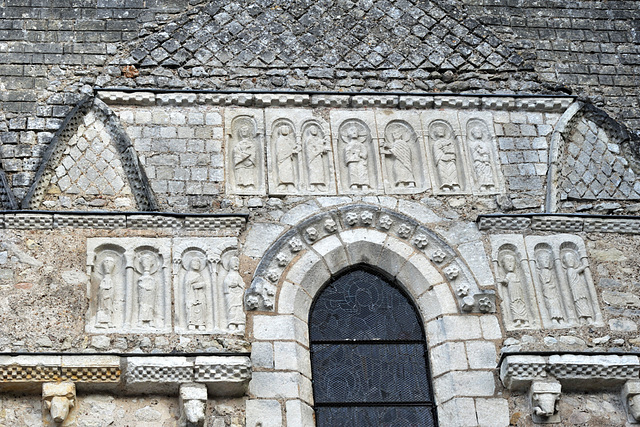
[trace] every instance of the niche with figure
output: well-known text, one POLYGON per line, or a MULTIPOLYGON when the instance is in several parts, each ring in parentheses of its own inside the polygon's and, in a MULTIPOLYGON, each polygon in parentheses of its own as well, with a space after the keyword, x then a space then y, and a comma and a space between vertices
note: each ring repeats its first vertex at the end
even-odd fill
POLYGON ((429 123, 427 135, 429 143, 430 153, 432 165, 431 169, 434 191, 440 193, 458 193, 467 191, 465 168, 465 164, 458 138, 451 124, 445 120, 437 119, 429 123))
POLYGON ((120 246, 111 244, 105 244, 97 247, 93 253, 88 266, 90 278, 88 291, 92 302, 89 311, 89 317, 93 328, 105 331, 121 328, 124 323, 124 306, 126 275, 125 249, 120 246))

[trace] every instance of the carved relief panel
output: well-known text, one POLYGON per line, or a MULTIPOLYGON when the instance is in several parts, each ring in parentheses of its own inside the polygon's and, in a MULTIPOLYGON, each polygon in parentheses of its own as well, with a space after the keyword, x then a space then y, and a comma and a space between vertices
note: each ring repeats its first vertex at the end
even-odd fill
POLYGON ((537 308, 537 303, 526 252, 524 248, 524 238, 519 235, 498 235, 492 237, 492 258, 498 291, 502 301, 502 310, 507 330, 526 329, 536 329, 540 327, 540 320, 537 308))
POLYGON ((244 315, 242 308, 243 283, 236 280, 239 275, 237 271, 237 238, 174 238, 173 243, 173 283, 175 303, 175 332, 192 333, 212 333, 230 330, 244 330, 244 315), (240 309, 241 313, 237 313, 235 297, 239 292, 240 298, 240 309))
POLYGON ((88 289, 90 304, 86 328, 88 332, 165 332, 171 329, 170 311, 171 307, 171 298, 168 286, 170 278, 170 239, 129 238, 96 238, 87 240, 87 271, 90 278, 88 289))
POLYGON ((434 194, 456 194, 467 193, 470 189, 468 184, 469 176, 467 168, 466 154, 462 146, 460 136, 461 134, 457 114, 443 112, 436 115, 423 113, 423 127, 427 144, 427 150, 429 161, 429 168, 434 194))
POLYGON ((567 328, 582 325, 604 326, 592 277, 588 263, 585 245, 580 237, 566 234, 561 235, 545 236, 500 235, 492 237, 493 259, 498 287, 503 303, 503 316, 508 330, 536 328, 536 323, 540 318, 544 328, 553 329, 567 328))
POLYGON ((498 160, 497 145, 493 125, 493 119, 491 114, 479 112, 460 112, 459 117, 461 125, 462 140, 465 141, 463 145, 468 161, 468 166, 470 181, 473 187, 475 193, 487 193, 492 194, 500 192, 502 189, 504 180, 501 173, 498 160))
POLYGON ((382 171, 385 191, 388 194, 396 194, 417 193, 425 191, 429 186, 428 179, 425 175, 425 155, 420 121, 417 115, 402 114, 379 111, 376 115, 376 120, 380 142, 379 151, 380 149, 382 171))
POLYGON ((227 168, 226 172, 227 192, 234 194, 263 194, 265 190, 263 142, 264 128, 263 114, 262 110, 239 109, 229 109, 226 114, 225 121, 225 136, 227 155, 227 168))
POLYGON ((334 156, 341 193, 376 193, 381 191, 381 179, 379 158, 379 139, 376 131, 374 113, 369 111, 334 111, 331 114, 334 156))
POLYGON ((267 127, 267 146, 269 191, 273 194, 336 194, 334 167, 329 124, 321 117, 313 114, 312 110, 294 109, 269 109, 265 111, 267 127))
POLYGON ((538 296, 540 302, 540 310, 545 328, 562 328, 580 325, 591 325, 602 326, 603 322, 592 277, 587 258, 586 249, 581 238, 573 235, 556 235, 549 237, 527 236, 525 240, 538 296))

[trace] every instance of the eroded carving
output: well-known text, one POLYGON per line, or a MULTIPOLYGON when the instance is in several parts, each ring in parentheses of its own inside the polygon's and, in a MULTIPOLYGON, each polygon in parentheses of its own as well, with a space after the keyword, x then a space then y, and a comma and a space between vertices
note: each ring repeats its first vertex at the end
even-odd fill
POLYGON ((97 292, 95 323, 95 328, 106 329, 117 327, 122 325, 122 308, 116 299, 122 299, 124 292, 125 270, 124 256, 125 249, 114 245, 100 248, 96 255, 91 280, 94 287, 97 282, 97 292))
POLYGON ((459 162, 459 156, 455 134, 453 129, 449 123, 443 120, 434 120, 429 126, 429 134, 432 150, 433 161, 436 169, 437 186, 441 191, 448 192, 453 192, 463 190, 460 177, 461 172, 459 162))
POLYGON ((244 331, 245 325, 245 317, 243 309, 243 297, 245 289, 245 283, 239 273, 239 259, 236 255, 229 259, 229 270, 224 280, 223 285, 228 314, 227 327, 231 332, 239 332, 244 331))
POLYGON ((248 115, 240 115, 231 120, 230 130, 228 138, 231 155, 231 168, 235 187, 232 188, 235 192, 253 194, 262 189, 262 148, 260 142, 256 120, 252 117, 248 115))
POLYGON ((276 289, 274 285, 268 282, 265 278, 259 276, 254 278, 250 287, 245 294, 245 304, 248 310, 272 310, 275 305, 275 297, 276 289))
POLYGON ((74 383, 70 382, 62 382, 60 383, 44 383, 42 391, 43 405, 44 413, 48 415, 55 425, 69 425, 73 420, 73 416, 72 412, 76 405, 76 388, 74 383))
POLYGON ((640 423, 640 381, 627 381, 622 388, 621 395, 622 401, 626 411, 628 421, 633 424, 640 423))
POLYGON ((561 390, 561 384, 558 382, 549 382, 533 381, 530 390, 530 398, 532 410, 532 418, 535 423, 557 423, 561 421, 558 413, 558 407, 561 390))
POLYGON ((542 294, 542 298, 547 314, 548 319, 555 325, 560 326, 567 321, 559 287, 559 281, 554 266, 554 258, 552 250, 548 245, 541 244, 536 247, 534 259, 536 274, 542 294))
POLYGON ((277 191, 290 192, 295 192, 300 181, 299 166, 301 147, 296 137, 293 123, 287 119, 280 119, 273 122, 271 135, 273 151, 276 163, 275 165, 277 186, 277 191))
POLYGON ((213 328, 212 280, 212 266, 203 251, 195 248, 184 252, 181 259, 179 277, 182 287, 182 291, 186 297, 187 328, 190 330, 197 330, 202 331, 213 328))
POLYGON ((306 164, 309 188, 313 192, 322 192, 327 191, 330 180, 331 166, 331 158, 330 154, 331 150, 329 142, 322 127, 318 121, 314 120, 309 120, 302 125, 302 141, 307 160, 306 164))
POLYGON ((391 171, 391 178, 393 187, 398 188, 416 188, 416 180, 415 173, 420 171, 415 166, 416 155, 415 148, 417 141, 417 137, 415 131, 407 122, 400 120, 394 120, 387 124, 384 134, 384 140, 380 148, 380 153, 385 156, 385 161, 391 165, 386 169, 391 171))
POLYGON ((163 269, 164 261, 159 253, 152 247, 143 247, 137 249, 134 261, 134 272, 136 287, 134 294, 135 301, 134 306, 138 309, 133 311, 132 323, 140 328, 149 329, 157 329, 163 327, 165 312, 163 293, 165 287, 163 269))
POLYGON ((495 162, 493 154, 491 137, 486 123, 479 119, 472 119, 467 122, 467 143, 473 164, 473 168, 476 184, 480 191, 494 191, 496 187, 496 183, 494 167, 495 162))
POLYGON ((182 427, 203 427, 205 424, 206 404, 208 395, 206 385, 202 384, 191 383, 189 384, 181 384, 179 392, 180 414, 179 425, 182 427))
POLYGON ((565 248, 561 254, 562 264, 565 270, 567 276, 567 280, 572 293, 576 313, 580 323, 587 324, 594 322, 594 312, 592 306, 591 296, 588 288, 587 277, 587 264, 582 262, 577 251, 573 248, 565 248))

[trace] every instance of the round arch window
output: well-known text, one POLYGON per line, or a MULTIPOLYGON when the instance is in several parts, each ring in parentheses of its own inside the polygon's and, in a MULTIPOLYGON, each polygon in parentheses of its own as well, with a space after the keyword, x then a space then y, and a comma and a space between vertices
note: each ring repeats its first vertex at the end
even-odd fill
POLYGON ((437 422, 429 372, 426 342, 420 318, 414 306, 398 286, 375 272, 367 269, 356 269, 340 276, 325 287, 314 302, 309 318, 313 385, 317 427, 354 426, 436 426, 437 422))

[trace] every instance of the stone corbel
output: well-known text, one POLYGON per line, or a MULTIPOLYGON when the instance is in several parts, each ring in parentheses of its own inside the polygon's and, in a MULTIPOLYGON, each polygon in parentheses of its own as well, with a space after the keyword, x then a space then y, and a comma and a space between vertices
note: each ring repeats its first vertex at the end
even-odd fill
POLYGON ((532 381, 529 393, 532 411, 532 419, 534 423, 560 423, 560 418, 558 411, 558 405, 561 392, 561 384, 556 381, 532 381))
POLYGON ((42 389, 43 407, 43 412, 47 417, 48 425, 55 426, 70 426, 75 424, 76 388, 74 382, 64 382, 56 383, 51 382, 47 383, 43 383, 42 389))
POLYGON ((205 422, 205 418, 207 399, 208 395, 206 386, 204 384, 189 383, 180 385, 179 397, 180 413, 179 425, 182 427, 203 427, 205 422))
POLYGON ((628 381, 623 385, 621 394, 623 405, 624 405, 629 423, 634 424, 640 424, 640 381, 628 381))

